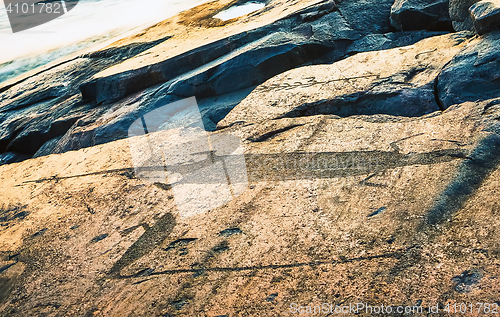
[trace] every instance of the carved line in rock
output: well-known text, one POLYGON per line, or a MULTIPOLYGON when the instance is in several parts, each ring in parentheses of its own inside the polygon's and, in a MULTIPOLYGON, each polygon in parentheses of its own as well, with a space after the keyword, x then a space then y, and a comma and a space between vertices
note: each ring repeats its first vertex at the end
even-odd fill
POLYGON ((297 81, 292 84, 285 83, 281 84, 262 85, 256 88, 254 92, 261 92, 276 91, 274 92, 285 90, 289 90, 297 88, 308 88, 312 86, 319 85, 323 85, 336 82, 347 82, 351 80, 370 78, 381 79, 379 80, 391 78, 389 77, 381 78, 379 74, 368 74, 370 75, 357 76, 344 78, 334 79, 323 81, 317 81, 315 77, 311 77, 305 78, 306 82, 297 81))
MULTIPOLYGON (((180 269, 175 269, 156 272, 151 272, 149 276, 162 275, 171 275, 185 273, 193 273, 198 274, 206 272, 235 272, 259 270, 274 269, 298 268, 301 267, 314 267, 320 265, 335 265, 380 259, 394 258, 398 258, 413 248, 415 247, 413 246, 403 249, 401 249, 386 253, 375 255, 358 257, 338 260, 330 261, 317 261, 282 264, 275 264, 256 266, 234 267, 216 267, 202 268, 180 269)), ((121 276, 118 278, 124 279, 139 277, 136 274, 132 275, 121 276)))
MULTIPOLYGON (((331 152, 305 152, 270 154, 245 154, 245 159, 247 163, 247 172, 249 181, 272 181, 323 178, 336 178, 371 174, 375 172, 380 172, 393 168, 417 165, 429 165, 467 158, 468 151, 461 149, 449 149, 413 154, 402 154, 397 152, 377 151, 331 152)), ((105 174, 120 174, 130 178, 134 172, 134 168, 113 169, 68 176, 55 176, 27 181, 15 186, 22 186, 32 183, 38 183, 105 174)), ((216 162, 224 160, 229 156, 221 156, 213 155, 206 160, 192 164, 186 164, 181 167, 175 166, 179 170, 187 173, 212 163, 212 156, 216 162)), ((161 171, 168 170, 169 166, 152 166, 140 168, 146 171, 161 171)), ((210 183, 210 178, 206 178, 206 182, 210 183)))

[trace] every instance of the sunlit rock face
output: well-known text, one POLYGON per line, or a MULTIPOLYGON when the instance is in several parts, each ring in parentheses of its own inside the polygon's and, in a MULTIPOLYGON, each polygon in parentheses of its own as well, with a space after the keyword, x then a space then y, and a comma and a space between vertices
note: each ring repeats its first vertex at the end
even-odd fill
POLYGON ((361 301, 376 303, 404 302, 413 295, 423 299, 423 306, 445 300, 450 293, 460 299, 495 301, 499 289, 493 278, 497 273, 497 262, 484 254, 497 254, 498 205, 497 201, 500 148, 498 99, 455 105, 447 110, 416 118, 382 115, 369 115, 341 118, 329 115, 301 116, 233 126, 213 134, 230 134, 243 142, 249 184, 240 195, 224 204, 201 213, 186 215, 178 206, 174 184, 148 182, 135 175, 128 140, 122 140, 67 153, 42 157, 0 167, 2 212, 0 240, 2 250, 3 316, 23 311, 36 316, 51 312, 79 315, 97 311, 127 316, 172 314, 193 315, 207 311, 215 315, 230 314, 237 310, 252 314, 267 308, 272 303, 274 310, 287 313, 292 303, 319 295, 326 303, 357 295, 361 301), (361 294, 358 290, 367 282, 374 287, 382 283, 384 288, 361 294), (308 281, 314 288, 294 286, 308 281), (273 302, 265 300, 275 293, 273 302))
POLYGON ((491 308, 498 303, 500 152, 500 117, 498 32, 477 33, 420 30, 396 32, 391 27, 391 1, 293 2, 272 0, 262 10, 228 21, 212 17, 236 4, 228 0, 205 4, 103 49, 68 61, 0 88, 0 245, 0 316, 284 316, 321 307, 334 315, 336 307, 363 307, 352 314, 370 315, 366 307, 399 305, 416 309, 415 314, 432 314, 450 302, 487 303, 491 308))

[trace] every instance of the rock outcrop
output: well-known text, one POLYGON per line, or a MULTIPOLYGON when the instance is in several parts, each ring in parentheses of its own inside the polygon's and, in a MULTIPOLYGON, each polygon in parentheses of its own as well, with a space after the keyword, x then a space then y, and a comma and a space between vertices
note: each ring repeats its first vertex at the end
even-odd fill
POLYGON ((391 9, 391 22, 392 26, 399 30, 409 31, 410 30, 439 30, 448 31, 453 30, 451 20, 449 14, 449 0, 396 0, 391 9))
POLYGON ((164 316, 227 315, 281 316, 289 314, 293 305, 347 304, 354 300, 372 305, 422 305, 422 309, 451 300, 496 302, 498 291, 498 202, 500 147, 498 99, 479 103, 466 103, 421 118, 404 118, 385 115, 339 118, 323 115, 272 120, 224 130, 243 139, 250 185, 238 198, 210 212, 187 218, 177 216, 174 196, 168 186, 147 183, 134 177, 127 139, 73 152, 38 158, 0 167, 2 212, 0 237, 1 259, 1 315, 39 316, 46 315, 164 316))
MULTIPOLYGON (((200 100, 226 94, 245 96, 237 92, 254 87, 277 74, 307 63, 331 63, 357 51, 368 51, 410 44, 435 33, 406 34, 390 33, 389 13, 392 0, 379 1, 375 9, 372 1, 342 2, 338 4, 332 1, 302 2, 292 5, 276 0, 261 12, 224 24, 215 33, 211 21, 199 26, 197 21, 211 20, 210 14, 229 6, 232 2, 220 1, 212 5, 206 4, 188 11, 146 30, 140 35, 124 39, 105 49, 63 63, 29 78, 0 89, 0 105, 2 120, 0 127, 0 152, 14 153, 19 159, 49 153, 60 153, 104 143, 126 137, 127 128, 139 113, 145 113, 175 100, 194 95, 200 100), (384 42, 369 42, 374 36, 384 36, 384 42), (185 44, 186 36, 190 37, 190 47, 185 44)), ((219 107, 216 103, 204 112, 204 119, 212 130, 216 124, 211 118, 221 118, 220 114, 210 112, 219 107)))
POLYGON ((486 100, 498 96, 500 89, 500 55, 498 49, 500 42, 500 32, 495 32, 473 40, 468 43, 466 47, 447 64, 439 75, 437 80, 436 91, 437 97, 443 108, 447 108, 453 105, 468 101, 475 101, 486 100))
POLYGON ((83 103, 79 90, 80 85, 90 80, 92 76, 102 70, 140 53, 164 41, 169 37, 145 43, 134 43, 117 48, 108 49, 63 62, 39 73, 3 88, 0 94, 0 152, 8 151, 17 153, 19 157, 30 157, 46 142, 56 137, 61 136, 79 119, 94 111, 94 105, 87 103, 83 103))
MULTIPOLYGON (((343 17, 336 13, 337 8, 334 1, 322 1, 318 4, 310 6, 273 23, 260 22, 259 27, 241 32, 241 27, 237 28, 233 25, 227 25, 228 32, 239 33, 229 36, 222 36, 221 32, 217 32, 219 40, 192 49, 169 58, 147 60, 136 58, 96 75, 94 80, 81 86, 83 98, 101 103, 116 101, 126 96, 152 86, 172 81, 176 82, 190 80, 194 82, 203 82, 205 86, 197 89, 179 88, 184 93, 205 97, 245 88, 258 83, 259 79, 275 75, 282 71, 279 65, 269 68, 270 64, 274 65, 278 59, 286 69, 292 68, 321 56, 333 47, 335 39, 355 39, 360 36, 349 27, 343 17), (251 84, 244 83, 231 87, 236 81, 228 79, 224 71, 230 68, 243 71, 253 71, 257 74, 249 74, 248 79, 251 84), (323 33, 318 34, 316 27, 320 23, 323 33), (145 65, 137 65, 138 59, 142 61, 145 65), (219 86, 230 86, 225 89, 219 86)), ((159 46, 147 53, 158 55, 158 51, 168 48, 171 44, 165 42, 165 47, 159 46)), ((175 35, 171 41, 177 40, 175 35)), ((191 83, 181 83, 189 86, 191 83)))
MULTIPOLYGON (((487 303, 490 308, 499 304, 500 152, 500 34, 490 23, 481 37, 467 31, 453 33, 425 31, 391 32, 390 19, 392 1, 272 1, 261 11, 225 23, 211 16, 235 2, 224 0, 199 6, 100 51, 81 56, 0 88, 0 316, 286 316, 321 309, 326 315, 350 306, 349 312, 363 316, 374 315, 367 307, 411 307, 413 315, 430 315, 456 303, 487 303), (170 129, 158 109, 174 110, 173 102, 195 95, 200 121, 193 124, 186 109, 166 119, 186 123, 170 129), (179 204, 195 201, 206 208, 201 212, 183 212, 179 204), (215 184, 213 175, 217 167, 224 172, 215 184), (178 184, 194 195, 179 196, 178 184), (128 138, 131 125, 139 122, 135 134, 128 138), (195 149, 185 160, 177 153, 195 149), (142 174, 151 172, 162 177, 147 179, 142 174), (236 146, 224 147, 224 140, 235 140, 236 146), (223 201, 217 186, 228 189, 223 201), (180 162, 174 173, 167 162, 180 162), (154 149, 163 162, 152 161, 154 149), (243 170, 234 171, 235 156, 243 170), (137 167, 137 158, 151 165, 137 167), (202 141, 191 136, 201 132, 202 141), (244 182, 234 182, 236 173, 244 182), (193 46, 180 45, 190 39, 193 46), (223 202, 215 206, 210 199, 223 202)), ((469 11, 470 1, 449 0, 454 25, 468 23, 459 7, 469 11)), ((421 0, 394 3, 408 13, 410 3, 421 3, 422 15, 431 13, 421 0)))
MULTIPOLYGON (((63 61, 30 77, 14 81, 0 88, 0 153, 7 152, 12 153, 11 158, 23 159, 34 155, 44 145, 44 151, 38 153, 51 153, 57 145, 54 139, 60 139, 72 127, 80 127, 84 123, 93 123, 104 115, 109 109, 116 109, 117 105, 109 102, 131 94, 160 83, 158 72, 150 67, 143 70, 126 71, 121 79, 116 77, 102 85, 106 88, 95 88, 93 77, 104 70, 119 66, 132 59, 131 68, 136 68, 135 61, 152 55, 170 63, 167 72, 186 72, 227 54, 232 50, 266 36, 273 28, 261 28, 296 11, 309 7, 305 12, 312 12, 316 9, 325 10, 325 3, 315 7, 313 2, 302 2, 294 6, 287 6, 292 11, 284 13, 284 7, 276 4, 276 8, 264 14, 264 18, 256 18, 257 22, 237 23, 251 29, 257 27, 256 31, 232 36, 223 32, 212 32, 209 28, 199 34, 199 38, 192 37, 191 41, 195 48, 187 46, 184 42, 186 34, 191 34, 194 27, 189 28, 184 26, 191 16, 186 12, 169 20, 164 24, 157 25, 145 31, 140 35, 131 36, 102 50, 84 55, 68 61, 63 61), (163 49, 168 49, 173 55, 173 59, 161 58, 157 50, 153 55, 150 50, 154 48, 163 49), (211 33, 207 44, 202 45, 206 35, 211 33), (212 38, 220 41, 210 42, 212 38), (106 105, 99 104, 107 101, 106 105)), ((272 43, 261 60, 267 61, 275 55, 288 59, 287 67, 295 67, 306 59, 316 57, 314 43, 303 49, 303 42, 287 44, 279 41, 272 43)), ((81 146, 89 146, 121 138, 119 133, 112 133, 101 139, 95 138, 90 142, 80 142, 81 146)), ((219 1, 214 7, 218 11, 231 4, 231 1, 219 1)), ((236 33, 239 27, 233 24, 228 26, 228 32, 236 33)), ((154 103, 149 98, 149 108, 145 111, 149 111, 154 103)), ((253 54, 259 55, 258 49, 254 47, 253 54)), ((252 61, 258 60, 260 56, 254 56, 252 61)), ((267 50, 261 46, 260 52, 267 50)), ((243 54, 243 58, 247 58, 249 54, 243 54)), ((336 8, 327 5, 332 11, 336 8)), ((296 16, 292 19, 301 19, 296 16)), ((275 71, 280 71, 278 66, 275 71)), ((192 12, 198 12, 196 8, 192 12)))
POLYGON ((467 34, 453 34, 434 37, 423 40, 411 46, 382 51, 360 53, 331 65, 308 66, 289 71, 273 78, 257 88, 228 114, 218 125, 221 128, 240 123, 258 122, 285 117, 310 116, 322 114, 337 115, 343 117, 358 114, 385 114, 411 117, 424 115, 439 110, 439 105, 435 98, 435 84, 437 76, 445 65, 464 48, 467 34))

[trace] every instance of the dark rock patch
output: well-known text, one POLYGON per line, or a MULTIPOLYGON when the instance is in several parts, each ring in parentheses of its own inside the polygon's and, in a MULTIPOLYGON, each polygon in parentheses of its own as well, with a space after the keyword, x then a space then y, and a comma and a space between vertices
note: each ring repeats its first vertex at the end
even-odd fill
POLYGON ((229 244, 227 241, 224 241, 220 243, 212 248, 212 252, 217 254, 218 253, 222 253, 228 251, 230 249, 229 244))
POLYGON ((33 158, 40 157, 44 156, 49 155, 53 152, 53 150, 57 144, 58 141, 60 140, 62 136, 58 136, 48 141, 41 146, 36 152, 33 156, 33 158))
POLYGON ((0 165, 7 164, 9 164, 23 161, 31 157, 28 155, 19 153, 11 152, 5 152, 1 154, 0 155, 0 165))
POLYGON ((276 298, 278 295, 278 293, 272 293, 274 294, 271 294, 264 300, 268 302, 273 302, 276 298))
POLYGON ((163 190, 167 191, 173 188, 172 187, 170 184, 169 184, 157 182, 153 183, 153 185, 163 190))
POLYGON ((170 243, 167 248, 163 249, 166 251, 168 251, 176 248, 185 246, 194 241, 199 240, 196 238, 181 238, 183 239, 178 239, 170 243))
POLYGON ((43 235, 47 232, 48 229, 46 228, 43 229, 35 233, 31 236, 32 240, 34 238, 36 238, 43 235))
POLYGON ((281 117, 282 118, 289 118, 318 115, 322 114, 327 115, 337 115, 341 117, 346 117, 354 115, 368 115, 383 114, 395 116, 417 117, 440 110, 435 100, 433 84, 430 83, 417 88, 410 89, 398 88, 396 87, 398 79, 394 76, 395 78, 376 83, 372 86, 380 86, 375 89, 336 97, 335 99, 329 99, 321 100, 309 103, 304 103, 281 117))
POLYGON ((10 263, 1 267, 0 268, 0 274, 5 271, 9 269, 11 267, 16 264, 15 261, 14 263, 10 263))
POLYGON ((410 45, 414 44, 421 40, 429 37, 442 35, 445 32, 415 31, 404 31, 406 32, 401 32, 378 34, 369 34, 349 45, 346 51, 347 55, 353 55, 357 53, 364 52, 383 50, 410 45))
POLYGON ((452 282, 456 284, 454 288, 454 290, 460 293, 465 293, 470 292, 473 286, 479 283, 479 282, 482 278, 482 274, 477 270, 466 270, 459 275, 452 278, 452 282))
POLYGON ((23 219, 29 214, 26 211, 22 211, 18 213, 13 216, 13 219, 23 219))
POLYGON ((286 127, 271 131, 257 137, 247 139, 250 141, 253 142, 262 142, 267 141, 271 139, 280 134, 293 129, 303 125, 292 125, 286 127))
POLYGON ((108 237, 108 235, 106 232, 105 234, 101 234, 95 237, 91 240, 91 243, 96 243, 103 240, 108 237))
POLYGON ((391 9, 391 22, 392 26, 401 31, 419 30, 440 31, 453 31, 451 20, 449 16, 449 0, 396 0, 391 9))
POLYGON ((390 21, 391 6, 392 6, 395 0, 381 0, 376 2, 376 3, 370 0, 359 0, 355 1, 341 1, 338 6, 340 13, 346 20, 351 28, 365 34, 376 33, 387 33, 392 31, 390 21))
POLYGON ((368 215, 367 217, 372 217, 378 215, 382 213, 386 210, 388 209, 386 207, 382 207, 380 208, 379 208, 375 211, 368 215))
POLYGON ((219 231, 219 236, 227 237, 238 234, 242 234, 243 233, 241 229, 237 228, 229 228, 224 230, 223 229, 220 233, 219 231))
POLYGON ((0 208, 0 222, 5 222, 12 221, 17 219, 21 220, 25 218, 30 214, 29 210, 26 209, 27 205, 23 205, 17 204, 15 205, 10 205, 4 206, 0 208))
POLYGON ((142 270, 141 270, 134 275, 134 277, 146 277, 151 275, 154 271, 155 270, 151 268, 147 268, 142 270))
POLYGON ((189 304, 189 299, 183 298, 185 299, 181 299, 177 300, 171 302, 172 307, 176 310, 182 310, 185 306, 189 304))

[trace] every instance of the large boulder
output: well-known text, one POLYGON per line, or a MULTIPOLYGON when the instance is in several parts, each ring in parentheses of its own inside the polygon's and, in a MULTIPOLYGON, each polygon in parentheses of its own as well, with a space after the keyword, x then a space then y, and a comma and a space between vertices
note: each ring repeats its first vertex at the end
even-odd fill
POLYGON ((370 0, 344 1, 339 1, 338 8, 339 12, 346 18, 351 28, 365 34, 376 33, 386 33, 391 31, 390 16, 391 7, 394 1, 395 0, 380 0, 376 1, 370 0))
POLYGON ((392 26, 399 30, 429 30, 433 31, 438 30, 443 30, 448 31, 453 30, 451 20, 449 14, 449 0, 396 0, 391 9, 391 22, 392 26))
MULTIPOLYGON (((108 142, 127 137, 128 128, 137 116, 184 97, 194 96, 206 106, 202 113, 206 129, 211 130, 237 104, 249 93, 240 93, 252 88, 273 76, 304 63, 332 63, 360 50, 371 51, 380 49, 380 45, 369 39, 370 35, 362 36, 364 32, 373 32, 384 29, 371 25, 368 30, 353 29, 351 20, 345 17, 346 12, 351 12, 353 3, 342 3, 339 7, 343 11, 324 12, 322 3, 305 9, 267 26, 230 37, 209 46, 215 50, 221 46, 238 48, 200 67, 188 63, 193 69, 159 86, 154 86, 132 94, 126 98, 106 104, 105 100, 108 93, 102 93, 102 111, 96 111, 76 123, 57 143, 52 153, 61 153, 108 142), (234 100, 230 103, 220 102, 226 98, 234 100), (315 59, 324 54, 321 59, 315 59), (312 12, 320 13, 307 15, 312 12)), ((408 45, 437 33, 421 33, 398 33, 381 35, 387 40, 383 43, 387 48, 408 45)), ((127 94, 122 90, 99 84, 107 82, 126 83, 136 75, 115 74, 108 77, 102 77, 90 84, 109 89, 109 93, 127 94)), ((182 63, 178 65, 169 60, 157 64, 153 67, 184 67, 182 63)), ((212 51, 207 47, 192 49, 190 59, 202 53, 212 51)), ((368 13, 368 5, 360 2, 357 6, 368 13)), ((134 69, 127 73, 136 74, 142 73, 141 69, 134 69)), ((186 54, 174 59, 181 60, 190 54, 186 54)), ((332 5, 326 8, 332 10, 332 5)), ((155 72, 149 73, 152 77, 155 72)), ((363 25, 353 24, 359 27, 363 25)))
POLYGON ((443 108, 447 108, 453 105, 468 101, 486 100, 498 96, 500 89, 500 53, 498 49, 500 45, 500 30, 475 39, 468 43, 464 50, 455 56, 439 75, 436 87, 436 95, 443 108))
MULTIPOLYGON (((111 108, 117 110, 111 102, 181 75, 186 72, 193 71, 192 75, 174 81, 179 94, 194 94, 200 97, 208 95, 221 94, 260 83, 272 76, 311 60, 333 48, 334 36, 343 39, 360 37, 357 33, 348 27, 341 16, 326 18, 328 14, 337 10, 333 1, 324 1, 316 5, 312 3, 303 2, 295 10, 301 9, 301 14, 313 14, 306 19, 310 23, 329 20, 332 24, 328 30, 337 29, 338 33, 321 32, 324 28, 307 24, 317 35, 301 32, 271 35, 272 39, 264 43, 268 34, 281 28, 288 31, 304 22, 300 14, 280 12, 280 5, 273 9, 279 13, 271 19, 259 20, 254 30, 234 34, 238 28, 233 25, 233 31, 228 31, 224 28, 219 32, 205 31, 218 41, 189 49, 184 45, 184 53, 180 53, 169 59, 164 57, 161 62, 149 67, 128 69, 124 72, 97 80, 92 77, 104 70, 123 64, 125 60, 145 59, 150 49, 165 44, 171 50, 180 45, 171 42, 173 35, 183 38, 191 29, 174 23, 156 26, 136 35, 121 40, 104 49, 93 52, 47 67, 31 76, 14 80, 0 88, 0 153, 7 151, 20 154, 24 157, 46 153, 51 148, 56 149, 56 144, 52 140, 61 138, 74 124, 93 123, 111 108), (196 68, 221 57, 227 62, 214 65, 196 73, 196 68), (208 83, 200 86, 192 82, 208 79, 208 83), (248 75, 246 79, 233 80, 243 73, 248 75), (160 76, 161 71, 168 73, 168 78, 160 76), (239 53, 230 55, 231 51, 240 49, 239 53), (288 17, 287 19, 275 21, 278 17, 288 17), (251 42, 250 48, 240 48, 251 42), (38 152, 41 147, 50 141, 48 145, 38 152)), ((80 144, 90 145, 105 142, 123 137, 120 130, 105 129, 105 135, 98 137, 91 143, 81 140, 80 144)), ((147 111, 158 104, 151 98, 143 101, 147 111)), ((177 98, 172 90, 167 100, 171 101, 177 98)), ((168 89, 173 82, 167 84, 168 89)))
POLYGON ((180 33, 168 42, 153 48, 142 55, 132 59, 98 74, 91 80, 80 87, 84 99, 98 103, 112 103, 132 94, 153 86, 171 81, 190 78, 199 85, 200 81, 204 83, 198 89, 182 88, 189 96, 205 97, 245 88, 245 83, 240 83, 226 77, 225 66, 216 67, 226 61, 240 73, 254 72, 258 74, 249 74, 245 81, 253 85, 267 76, 261 73, 262 69, 251 70, 254 65, 284 54, 288 50, 293 55, 301 55, 294 58, 283 56, 270 62, 271 66, 265 66, 265 71, 274 75, 283 71, 283 67, 289 69, 318 57, 333 47, 332 41, 337 37, 344 39, 354 39, 358 34, 349 27, 338 27, 345 19, 337 13, 337 8, 334 1, 319 1, 319 3, 304 3, 305 8, 289 14, 281 11, 281 18, 276 21, 270 20, 271 23, 265 23, 261 20, 256 23, 243 22, 226 26, 220 31, 201 30, 207 34, 206 38, 214 38, 212 42, 203 41, 191 47, 185 45, 184 37, 189 33, 190 41, 196 42, 196 38, 191 33, 189 28, 183 34, 174 27, 166 30, 180 33), (324 26, 333 30, 326 37, 311 37, 316 32, 310 24, 317 20, 329 20, 324 26), (307 53, 300 46, 307 46, 313 49, 316 54, 307 53), (224 81, 219 84, 224 92, 217 91, 213 81, 224 81), (177 50, 183 46, 187 47, 176 55, 168 51, 177 50), (195 76, 203 71, 208 72, 201 76, 195 76), (223 79, 215 78, 219 73, 223 79), (146 55, 154 55, 154 59, 146 55), (255 26, 249 30, 249 25, 255 26), (280 66, 280 60, 285 60, 280 66), (210 79, 210 83, 203 82, 210 79))
POLYGON ((462 31, 466 30, 473 31, 474 28, 470 14, 469 8, 474 4, 481 0, 449 0, 449 9, 450 17, 452 21, 453 28, 457 31, 462 31))
POLYGON ((464 46, 468 35, 464 33, 444 35, 425 39, 411 46, 358 54, 330 65, 321 65, 298 68, 274 77, 258 87, 226 116, 218 125, 221 128, 240 123, 259 122, 284 117, 325 114, 344 116, 359 114, 387 114, 410 117, 423 115, 440 109, 434 94, 435 80, 441 70, 464 46))
POLYGON ((478 34, 483 34, 500 29, 500 0, 483 0, 471 6, 469 10, 473 21, 474 27, 478 34))
MULTIPOLYGON (((147 182, 136 177, 131 160, 129 142, 122 140, 73 152, 43 157, 0 167, 0 290, 0 316, 274 316, 293 315, 298 306, 313 307, 328 302, 328 309, 358 303, 374 306, 384 303, 419 307, 425 315, 430 307, 447 301, 493 303, 498 300, 499 211, 500 139, 498 99, 484 102, 461 104, 441 113, 419 118, 403 118, 386 115, 339 118, 324 115, 282 119, 232 127, 223 132, 240 138, 244 144, 249 186, 231 201, 212 210, 189 217, 181 217, 176 206, 177 196, 169 184, 147 182)), ((359 315, 371 315, 362 309, 359 315)))
MULTIPOLYGON (((333 43, 333 41, 323 42, 317 40, 313 37, 315 29, 311 28, 312 34, 308 36, 293 33, 275 32, 219 58, 211 63, 192 70, 172 81, 167 93, 186 97, 195 96, 199 98, 204 98, 209 96, 220 95, 257 85, 278 74, 301 65, 306 62, 313 60, 333 49, 328 43, 333 43)), ((329 40, 333 40, 330 35, 329 40)))
POLYGON ((165 40, 165 37, 144 43, 140 42, 86 54, 48 67, 28 77, 20 79, 0 88, 0 152, 7 151, 22 153, 24 157, 33 155, 44 143, 67 132, 70 127, 80 118, 88 115, 94 111, 94 105, 82 102, 79 90, 79 86, 90 80, 93 75, 109 67, 138 54, 147 49, 165 40))

